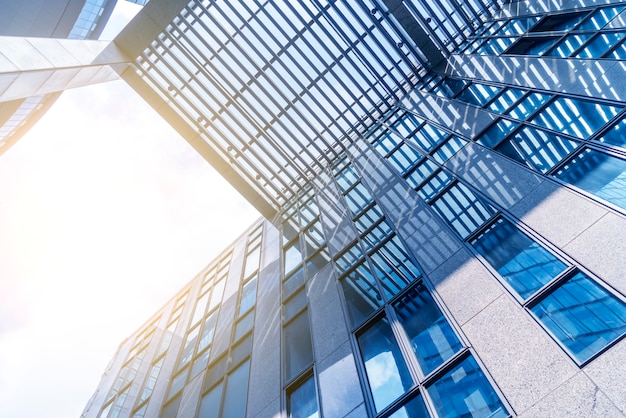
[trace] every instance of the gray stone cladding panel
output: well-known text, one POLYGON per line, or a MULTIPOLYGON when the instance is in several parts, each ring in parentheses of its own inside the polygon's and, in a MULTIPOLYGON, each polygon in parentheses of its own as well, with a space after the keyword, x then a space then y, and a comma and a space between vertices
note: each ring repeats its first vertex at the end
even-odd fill
POLYGON ((562 12, 568 10, 573 10, 585 7, 599 6, 611 4, 621 3, 623 0, 562 0, 547 2, 540 1, 540 2, 525 0, 527 1, 520 1, 510 2, 502 6, 500 13, 502 17, 508 17, 521 16, 538 13, 557 12, 562 12))
POLYGON ((334 276, 333 266, 330 263, 311 279, 307 283, 307 293, 309 304, 309 311, 311 322, 312 341, 315 358, 318 362, 323 360, 331 354, 340 346, 349 341, 349 333, 345 322, 345 318, 338 290, 337 282, 334 276))
POLYGON ((469 139, 472 139, 481 132, 495 120, 497 116, 489 112, 474 106, 469 105, 459 101, 452 100, 430 93, 414 90, 402 100, 402 104, 416 114, 430 121, 446 127, 450 129, 459 135, 469 139))
POLYGON ((196 410, 201 393, 204 376, 204 373, 201 373, 186 385, 182 393, 182 397, 177 416, 177 418, 195 418, 196 410))
POLYGON ((524 88, 543 89, 560 93, 565 93, 623 101, 626 99, 626 92, 623 74, 626 67, 625 63, 614 60, 591 60, 571 58, 566 60, 558 58, 515 56, 503 56, 469 55, 451 55, 445 68, 440 66, 440 71, 448 75, 453 75, 486 81, 499 82, 524 88))
POLYGON ((624 416, 601 390, 583 373, 580 372, 542 399, 535 405, 519 415, 522 418, 582 417, 589 418, 623 417, 624 416))
POLYGON ((480 262, 475 259, 466 249, 461 249, 443 265, 428 276, 436 291, 458 324, 462 325, 466 323, 504 293, 502 287, 480 262))
POLYGON ((563 187, 549 181, 545 181, 510 209, 510 213, 517 217, 541 235, 559 247, 563 247, 607 213, 607 209, 563 187))
POLYGON ((345 414, 344 418, 360 418, 367 417, 367 411, 365 405, 366 404, 361 404, 356 408, 346 415, 345 414))
POLYGON ((622 341, 604 353, 585 367, 584 371, 590 378, 611 400, 626 416, 626 339, 622 341))
POLYGON ((414 190, 389 167, 385 163, 375 150, 369 149, 367 144, 363 143, 356 144, 348 150, 352 157, 352 160, 380 206, 386 215, 388 220, 416 258, 418 263, 426 274, 436 269, 460 249, 461 245, 460 241, 427 204, 422 201, 414 190))
POLYGON ((626 251, 626 219, 622 216, 612 213, 608 213, 580 234, 563 248, 566 252, 621 293, 626 295, 626 270, 624 266, 626 251))
POLYGON ((480 358, 511 405, 517 413, 521 413, 535 404, 577 373, 578 369, 574 363, 547 335, 516 302, 506 295, 502 295, 468 322, 462 328, 480 358))
POLYGON ((344 204, 340 193, 332 178, 327 173, 323 173, 314 179, 313 183, 316 191, 317 202, 319 207, 321 221, 330 255, 334 256, 356 239, 356 234, 350 222, 351 215, 348 209, 344 204))
POLYGON ((543 181, 540 176, 512 161, 476 143, 469 143, 444 164, 449 169, 456 175, 483 193, 506 210, 518 202, 534 190, 543 181))
POLYGON ((260 411, 252 411, 250 407, 248 407, 247 416, 253 418, 274 418, 283 417, 281 410, 281 402, 280 397, 276 397, 278 398, 273 399, 270 404, 260 411))
POLYGON ((329 356, 325 359, 317 363, 317 370, 320 392, 320 400, 323 416, 330 417, 341 417, 347 415, 359 405, 363 403, 363 397, 353 354, 351 348, 350 343, 347 342, 340 346, 329 356))
POLYGON ((271 404, 274 399, 281 396, 281 368, 280 335, 281 319, 280 272, 278 254, 278 246, 276 240, 270 238, 269 242, 264 239, 263 244, 263 267, 259 274, 258 280, 256 314, 251 362, 249 391, 248 396, 248 411, 247 416, 251 417, 271 404))
POLYGON ((233 253, 226 282, 218 317, 210 357, 210 363, 212 362, 225 352, 230 346, 236 308, 237 308, 239 287, 243 270, 246 239, 243 237, 233 246, 233 253))

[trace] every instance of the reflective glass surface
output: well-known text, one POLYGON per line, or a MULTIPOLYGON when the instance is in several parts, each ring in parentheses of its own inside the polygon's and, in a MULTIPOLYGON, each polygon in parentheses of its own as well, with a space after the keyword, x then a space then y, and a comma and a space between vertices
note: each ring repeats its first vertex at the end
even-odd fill
POLYGON ((219 416, 223 383, 221 382, 205 395, 202 399, 198 415, 198 418, 213 418, 219 416))
POLYGON ((420 284, 405 295, 393 306, 405 331, 425 376, 442 364, 462 348, 461 344, 447 321, 424 286, 420 284))
POLYGON ((289 412, 289 418, 315 418, 319 417, 319 413, 315 385, 315 379, 313 375, 289 394, 288 404, 289 412))
POLYGON ((430 416, 428 413, 421 395, 418 394, 405 405, 393 414, 388 417, 390 418, 427 418, 430 416))
POLYGON ((313 355, 311 343, 311 336, 308 315, 308 311, 306 309, 285 327, 284 331, 285 345, 286 379, 290 380, 312 363, 313 359, 313 355))
POLYGON ((578 100, 561 97, 551 103, 531 121, 532 123, 571 135, 580 138, 587 138, 616 115, 621 109, 613 106, 601 105, 596 103, 578 100))
POLYGON ((358 341, 370 388, 377 411, 381 411, 412 386, 412 381, 387 319, 383 317, 358 337, 358 341))
POLYGON ((600 141, 613 145, 616 145, 622 147, 626 147, 626 118, 613 127, 600 138, 600 141))
POLYGON ((473 357, 469 357, 434 383, 428 389, 439 417, 443 418, 474 417, 504 418, 510 416, 473 357))
POLYGON ((342 287, 352 325, 356 326, 360 324, 373 312, 382 304, 382 298, 372 275, 364 265, 361 265, 341 280, 342 287))
POLYGON ((491 207, 475 196, 473 192, 461 183, 458 183, 453 186, 437 199, 433 201, 432 205, 437 211, 459 234, 463 238, 465 238, 486 222, 495 212, 491 207))
POLYGON ((528 127, 525 127, 512 137, 494 149, 519 162, 529 166, 540 172, 545 173, 553 167, 577 147, 577 143, 548 132, 528 127))
POLYGON ((229 374, 224 399, 224 404, 221 417, 245 417, 246 407, 247 402, 248 384, 250 361, 248 360, 229 374))
POLYGON ((626 332, 626 305, 608 292, 581 272, 579 272, 531 309, 540 320, 578 361, 584 362, 626 332))
POLYGON ((555 177, 582 189, 622 208, 626 210, 626 160, 609 155, 590 149, 585 149, 555 174, 555 177))
POLYGON ((566 269, 566 265, 540 245, 521 232, 505 219, 500 219, 471 243, 474 247, 512 288, 524 299, 530 296, 560 273, 566 269))

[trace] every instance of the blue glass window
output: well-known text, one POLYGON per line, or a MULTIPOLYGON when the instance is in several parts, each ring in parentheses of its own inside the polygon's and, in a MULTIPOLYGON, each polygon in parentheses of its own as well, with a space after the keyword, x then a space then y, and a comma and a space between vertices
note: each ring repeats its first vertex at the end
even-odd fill
POLYGON ((617 124, 611 129, 602 136, 599 140, 606 143, 623 147, 626 147, 626 119, 624 119, 617 124))
POLYGON ((375 281, 368 269, 362 264, 341 280, 342 288, 346 301, 348 313, 353 326, 359 325, 373 312, 382 304, 382 299, 375 281))
POLYGON ((502 119, 485 131, 477 140, 477 142, 487 147, 492 148, 498 144, 502 140, 519 125, 508 120, 502 119))
POLYGON ((462 346, 453 330, 441 312, 424 286, 420 284, 403 296, 394 306, 396 312, 410 342, 424 375, 427 375, 450 358, 462 348, 462 346))
POLYGON ((315 379, 313 375, 290 393, 288 401, 289 418, 316 418, 319 416, 319 412, 315 384, 315 379))
POLYGON ((540 245, 522 233, 509 222, 503 219, 499 219, 483 233, 471 242, 473 246, 511 287, 525 300, 566 269, 566 265, 540 245))
POLYGON ((616 115, 621 109, 613 106, 601 105, 597 103, 577 100, 561 97, 551 103, 532 120, 534 124, 581 138, 587 138, 616 115))
POLYGON ((501 89, 496 87, 477 83, 473 83, 460 93, 455 99, 462 101, 466 103, 471 104, 482 107, 487 103, 500 92, 501 89))
POLYGON ((579 35, 571 35, 566 37, 556 44, 546 55, 547 56, 568 57, 581 47, 585 42, 591 38, 592 34, 581 34, 579 35))
POLYGON ((434 383, 428 389, 439 417, 444 418, 471 417, 488 417, 493 418, 508 417, 509 413, 504 406, 474 359, 470 356, 434 383))
POLYGON ((467 187, 460 183, 454 185, 441 196, 431 203, 437 211, 459 234, 464 239, 486 222, 495 212, 492 208, 474 195, 467 187))
POLYGON ((427 202, 429 201, 438 194, 453 181, 453 177, 446 171, 441 170, 438 174, 433 177, 417 191, 422 199, 423 199, 427 202))
POLYGON ((404 393, 413 385, 412 380, 399 348, 392 333, 391 328, 387 319, 383 318, 375 323, 358 337, 358 342, 376 409, 379 412, 404 393))
POLYGON ((500 113, 504 113, 525 94, 525 91, 512 88, 508 88, 495 100, 486 108, 493 112, 500 113))
POLYGON ((421 163, 416 166, 406 177, 407 181, 415 188, 419 187, 428 177, 438 170, 438 166, 433 162, 425 158, 421 163))
POLYGON ((578 26, 577 30, 597 30, 601 28, 614 18, 614 17, 625 8, 621 7, 608 7, 600 9, 593 13, 582 23, 578 26))
POLYGON ((626 210, 626 160, 609 155, 590 149, 585 149, 555 174, 555 177, 582 189, 622 208, 626 210))
POLYGON ((584 273, 579 272, 531 309, 538 318, 573 355, 580 362, 584 362, 626 332, 626 305, 590 279, 584 273))
POLYGON ((576 54, 576 57, 583 58, 600 58, 610 49, 622 40, 626 34, 622 32, 616 33, 605 33, 597 34, 580 52, 576 54))
POLYGON ((430 415, 428 413, 421 395, 419 394, 408 402, 401 408, 388 417, 391 418, 429 418, 430 415))
POLYGON ((497 146, 495 150, 523 164, 528 165, 538 171, 544 173, 553 167, 577 147, 576 143, 551 133, 528 127, 524 127, 511 138, 497 146))
POLYGON ((514 118, 521 120, 524 120, 532 114, 551 97, 548 95, 536 93, 531 93, 518 104, 513 108, 509 111, 509 115, 514 118))

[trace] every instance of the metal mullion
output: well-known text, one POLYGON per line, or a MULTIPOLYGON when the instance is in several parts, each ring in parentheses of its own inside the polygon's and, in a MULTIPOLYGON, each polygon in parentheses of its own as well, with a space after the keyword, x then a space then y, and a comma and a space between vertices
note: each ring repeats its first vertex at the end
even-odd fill
POLYGON ((478 24, 482 23, 480 17, 471 5, 472 4, 465 4, 469 9, 474 17, 474 19, 471 18, 461 4, 456 0, 449 0, 453 5, 455 9, 463 15, 467 25, 470 29, 472 34, 475 30, 474 24, 476 23, 478 24))
MULTIPOLYGON (((448 29, 445 24, 445 20, 449 19, 441 19, 427 1, 422 1, 422 5, 432 14, 431 19, 435 20, 438 24, 439 28, 447 35, 448 39, 443 42, 445 44, 443 45, 453 43, 454 36, 448 29)), ((443 15, 447 18, 448 13, 444 10, 442 10, 443 15)), ((445 49, 448 50, 447 46, 445 49)), ((434 34, 434 29, 433 32, 434 34)))
MULTIPOLYGON (((297 49, 294 38, 289 41, 288 43, 281 46, 281 50, 276 55, 277 57, 283 54, 287 55, 294 64, 307 79, 311 80, 307 73, 289 51, 289 47, 293 46, 297 49)), ((299 94, 292 90, 293 94, 302 97, 302 91, 306 92, 306 88, 301 82, 300 77, 296 77, 286 64, 283 61, 279 61, 283 69, 289 73, 292 78, 296 81, 302 90, 299 94)), ((319 122, 321 126, 327 125, 315 115, 318 113, 313 110, 306 101, 301 101, 301 102, 309 112, 311 116, 319 122)), ((324 110, 324 106, 321 105, 314 96, 306 96, 313 100, 318 106, 320 110, 324 110)), ((267 32, 266 35, 268 35, 279 45, 281 45, 271 32, 267 32)), ((264 10, 266 16, 275 23, 276 23, 270 14, 262 8, 258 11, 264 10)), ((325 151, 320 150, 315 141, 309 143, 313 145, 320 151, 320 154, 325 154, 325 151)), ((288 39, 290 38, 279 26, 275 27, 288 39)), ((280 74, 280 72, 275 72, 276 76, 279 77, 284 83, 284 78, 280 74)), ((325 129, 317 134, 321 137, 323 137, 323 133, 330 130, 325 129)), ((291 90, 291 88, 288 83, 284 84, 291 90)), ((310 61, 309 62, 311 68, 315 68, 310 61)), ((329 117, 330 121, 334 119, 326 113, 329 117)), ((333 135, 332 135, 335 140, 340 140, 333 135)), ((332 146, 326 143, 328 147, 332 149, 332 146)), ((259 40, 264 43, 263 38, 259 40)), ((305 55, 302 56, 306 59, 305 55)), ((300 115, 302 113, 298 111, 300 115)))
MULTIPOLYGON (((307 61, 312 69, 316 69, 316 67, 307 59, 306 54, 302 54, 302 52, 295 43, 295 38, 290 40, 281 51, 288 56, 291 61, 308 80, 311 84, 307 87, 301 82, 300 78, 295 76, 288 66, 281 61, 283 67, 299 85, 303 92, 306 92, 313 84, 314 79, 312 79, 293 56, 287 47, 292 46, 301 53, 302 57, 307 61)), ((325 107, 320 103, 315 96, 311 95, 306 96, 313 101, 319 108, 322 112, 323 110, 330 120, 335 120, 332 116, 325 111, 325 107)), ((326 124, 314 115, 317 113, 304 101, 301 102, 320 123, 322 125, 326 124)), ((288 37, 282 29, 278 25, 277 28, 287 39, 288 37)), ((270 14, 265 11, 266 16, 271 20, 273 20, 270 14)), ((321 137, 324 132, 329 131, 329 129, 325 129, 320 134, 321 137)), ((275 39, 271 33, 267 34, 275 39)), ((302 92, 297 94, 302 97, 302 92)), ((328 143, 329 148, 333 148, 328 143)), ((336 141, 340 139, 335 137, 336 141)), ((276 74, 282 79, 278 73, 276 74)), ((281 55, 279 52, 277 56, 281 55)))
MULTIPOLYGON (((230 97, 229 101, 232 105, 235 108, 246 118, 251 125, 256 127, 268 144, 278 155, 282 155, 287 164, 292 160, 272 138, 264 134, 264 130, 255 120, 251 118, 249 113, 239 105, 239 104, 231 94, 225 94, 226 97, 230 97)), ((222 85, 214 79, 209 72, 207 72, 203 65, 199 65, 198 67, 208 78, 213 80, 214 86, 223 91, 222 85)), ((295 168, 295 171, 303 178, 308 178, 306 172, 301 170, 296 164, 289 164, 295 168)), ((283 167, 283 165, 278 163, 272 155, 272 154, 266 152, 266 155, 279 167, 283 167)), ((251 109, 253 108, 243 95, 240 95, 240 100, 242 101, 251 109)), ((228 109, 228 101, 222 109, 232 116, 232 113, 228 109)), ((204 27, 207 33, 211 33, 205 23, 198 21, 199 24, 204 27)), ((205 64, 211 66, 216 73, 220 74, 211 63, 211 59, 205 64)), ((249 146, 248 149, 250 153, 255 154, 254 147, 249 146)), ((288 177, 292 182, 296 184, 298 183, 296 179, 288 175, 288 177)), ((292 151, 295 155, 295 150, 287 144, 282 144, 292 151)), ((243 127, 237 120, 237 118, 231 118, 245 131, 243 127)), ((201 38, 196 30, 190 25, 190 29, 192 30, 201 38)), ((227 69, 229 67, 219 58, 218 54, 214 56, 219 59, 220 59, 227 69)), ((259 101, 257 96, 252 91, 251 93, 262 105, 262 101, 259 101)), ((214 51, 206 42, 205 45, 209 50, 214 51)), ((258 138, 258 135, 250 135, 251 138, 258 138)), ((233 58, 235 62, 239 61, 230 54, 229 55, 233 58)), ((197 62, 197 61, 193 55, 191 60, 197 62)), ((263 159, 259 159, 259 162, 263 163, 263 159)), ((220 41, 220 46, 225 46, 220 41)), ((287 185, 285 185, 287 189, 291 188, 287 185)), ((260 149, 265 147, 259 145, 260 149)), ((241 154, 243 155, 244 151, 242 149, 241 154)), ((271 115, 272 113, 265 107, 271 115)), ((268 170, 271 172, 274 170, 270 169, 268 170)), ((260 117, 257 112, 256 116, 260 117)), ((247 84, 242 82, 243 85, 247 84)), ((187 55, 191 55, 188 52, 187 55)), ((255 164, 250 165, 255 166, 255 164)))
MULTIPOLYGON (((321 22, 321 18, 328 12, 320 12, 317 16, 313 17, 313 21, 318 25, 320 29, 333 43, 341 53, 341 55, 333 60, 333 63, 342 69, 347 77, 353 82, 356 87, 362 85, 355 80, 350 71, 346 71, 345 65, 341 62, 341 58, 344 56, 353 68, 364 80, 369 80, 360 69, 360 66, 356 65, 349 57, 348 53, 353 49, 353 44, 349 44, 347 45, 349 49, 347 50, 340 45, 330 33, 326 27, 321 22)), ((374 108, 377 105, 370 96, 366 95, 366 92, 361 89, 362 97, 369 101, 374 108)), ((310 31, 311 35, 318 41, 320 45, 325 45, 315 31, 310 31)), ((354 99, 354 103, 349 108, 360 102, 352 93, 348 88, 347 93, 354 99)), ((383 101, 389 98, 378 95, 383 101)), ((367 114, 369 113, 368 109, 363 108, 363 111, 367 114)), ((325 10, 328 6, 323 8, 319 5, 320 10, 325 10)), ((359 120, 359 116, 353 111, 352 112, 359 120)), ((310 44, 304 39, 304 40, 310 47, 310 44)))
MULTIPOLYGON (((460 235, 464 238, 473 232, 477 228, 473 228, 460 218, 462 214, 466 213, 465 207, 457 197, 450 193, 451 189, 450 187, 445 193, 442 193, 439 197, 430 201, 429 204, 437 209, 436 203, 440 202, 455 216, 451 219, 445 218, 442 213, 440 216, 447 221, 452 228, 460 235), (466 234, 462 234, 453 224, 455 220, 468 232, 466 234), (460 211, 455 211, 452 204, 456 204, 460 211), (446 195, 450 198, 450 202, 445 199, 446 195)), ((470 219, 472 218, 468 215, 470 219)), ((437 210, 438 214, 439 210, 437 210)))
MULTIPOLYGON (((229 50, 225 50, 228 54, 251 79, 255 81, 255 83, 251 85, 247 83, 243 83, 244 85, 248 84, 250 88, 241 91, 240 98, 248 107, 250 109, 254 111, 254 106, 251 106, 245 97, 244 92, 248 92, 269 114, 274 116, 278 123, 282 124, 273 112, 265 105, 263 100, 259 100, 259 96, 254 91, 251 87, 253 86, 258 86, 263 93, 267 96, 278 109, 286 110, 284 107, 279 105, 262 85, 263 84, 257 82, 258 78, 250 74, 250 72, 242 66, 240 61, 229 50)), ((259 131, 272 147, 276 149, 280 155, 282 150, 281 146, 275 143, 275 140, 265 133, 265 129, 263 127, 259 127, 259 131)), ((254 61, 250 57, 243 49, 239 47, 239 43, 233 40, 232 42, 239 52, 248 59, 252 64, 254 61)), ((291 151, 292 153, 291 157, 297 156, 297 151, 287 142, 283 141, 281 145, 291 151)), ((296 164, 292 164, 302 178, 308 178, 306 171, 299 168, 296 164)), ((216 26, 222 30, 222 27, 212 16, 208 15, 216 26)), ((279 93, 286 102, 291 102, 287 98, 282 95, 279 88, 274 89, 279 93)), ((288 162, 293 160, 289 156, 285 154, 285 160, 288 162)), ((208 33, 211 33, 203 22, 198 22, 203 26, 204 26, 208 33)), ((232 100, 233 105, 239 108, 240 107, 235 100, 232 100)), ((258 112, 254 112, 259 119, 264 120, 258 112)), ((316 158, 306 149, 312 160, 316 158)), ((225 45, 216 39, 216 40, 223 48, 225 45)), ((229 22, 228 17, 224 16, 220 9, 218 9, 229 22)), ((241 37, 246 40, 248 39, 241 34, 241 37)), ((256 67, 259 73, 261 73, 260 68, 256 67)), ((275 87, 274 83, 269 80, 268 81, 275 87)), ((283 125, 283 127, 287 132, 289 130, 283 125)), ((258 125, 254 121, 252 125, 258 125)), ((219 54, 215 56, 219 59, 219 54)), ((248 114, 247 111, 241 113, 248 114)), ((308 166, 308 164, 303 165, 308 166)))
MULTIPOLYGON (((318 75, 307 88, 307 91, 318 84, 320 80, 324 80, 328 84, 327 80, 324 79, 324 75, 330 73, 335 65, 341 65, 338 60, 335 59, 320 72, 318 72, 318 75)), ((346 110, 340 111, 336 106, 334 102, 328 99, 328 96, 322 94, 326 100, 326 105, 332 106, 337 111, 337 116, 335 117, 327 113, 330 119, 336 121, 340 118, 344 118, 348 125, 353 125, 344 115, 346 110)), ((305 37, 300 37, 300 40, 305 43, 312 53, 316 55, 320 62, 325 62, 325 60, 321 57, 317 51, 305 37)), ((304 22, 306 29, 299 31, 303 33, 307 31, 318 41, 320 45, 324 44, 315 33, 314 31, 310 30, 311 25, 304 22)), ((354 103, 349 104, 343 101, 347 108, 351 110, 351 109, 358 101, 353 95, 354 103)), ((306 54, 303 54, 299 47, 294 42, 294 46, 306 59, 306 54)), ((309 60, 309 63, 313 69, 317 70, 317 66, 312 65, 309 60)), ((313 22, 315 23, 319 17, 313 17, 313 22)), ((351 77, 349 72, 346 72, 346 76, 351 77)), ((364 109, 364 113, 368 113, 367 109, 364 109)), ((360 84, 353 81, 356 86, 360 84)), ((334 148, 329 143, 329 148, 334 148)), ((321 89, 317 88, 322 93, 323 93, 321 89)), ((348 89, 347 93, 351 93, 348 89)), ((313 97, 313 95, 309 95, 309 97, 313 97)), ((354 115, 359 119, 358 115, 354 115)), ((330 85, 331 89, 334 86, 330 85)), ((331 56, 330 51, 327 50, 331 56)), ((333 73, 332 73, 335 77, 337 76, 333 73)), ((302 17, 299 18, 303 21, 302 17)), ((324 28, 320 25, 323 30, 324 28)))
MULTIPOLYGON (((371 35, 369 31, 359 34, 355 27, 350 24, 344 17, 345 26, 350 27, 357 37, 353 38, 347 35, 340 24, 337 24, 336 20, 327 12, 323 14, 324 19, 341 37, 348 47, 344 54, 351 64, 358 68, 349 57, 348 53, 353 52, 362 64, 368 68, 369 72, 387 92, 387 96, 384 97, 379 94, 376 95, 382 100, 385 101, 394 96, 394 90, 384 82, 368 64, 366 59, 357 47, 359 43, 363 45, 372 52, 364 40, 371 35)), ((340 18, 342 16, 341 11, 338 10, 335 2, 330 2, 328 8, 333 8, 340 18)), ((382 68, 386 68, 375 53, 371 56, 379 63, 382 68)), ((328 36, 330 35, 326 27, 319 23, 320 26, 328 36)), ((367 27, 359 17, 354 15, 357 20, 363 23, 363 26, 367 27)), ((374 107, 376 104, 368 97, 374 107)), ((359 75, 363 76, 363 72, 359 71, 359 75)), ((358 85, 352 77, 352 81, 358 85)), ((316 2, 320 8, 319 2, 316 2)), ((367 77, 362 78, 367 79, 367 77)))
MULTIPOLYGON (((279 89, 271 79, 265 78, 270 85, 280 94, 285 101, 289 103, 288 107, 282 109, 285 115, 293 124, 297 128, 301 125, 295 122, 288 113, 287 110, 292 109, 304 120, 314 133, 315 133, 319 136, 320 135, 307 120, 305 115, 294 105, 297 103, 289 99, 284 95, 283 90, 279 89)), ((303 146, 303 150, 312 158, 310 159, 317 162, 316 158, 305 146, 311 144, 318 150, 321 155, 324 152, 316 145, 314 141, 309 141, 309 144, 300 144, 303 146)), ((258 68, 258 73, 263 74, 268 67, 271 67, 271 63, 264 58, 259 55, 259 56, 265 63, 264 67, 258 68)), ((289 89, 294 96, 299 96, 296 92, 291 89, 280 74, 280 72, 275 72, 275 74, 289 89)), ((259 35, 256 31, 249 27, 250 32, 260 41, 266 46, 268 46, 259 35)), ((239 31, 240 35, 247 42, 252 46, 249 38, 243 34, 243 31, 239 31)), ((261 88, 268 97, 272 97, 274 95, 267 94, 268 93, 259 82, 257 85, 261 87, 261 88)), ((276 117, 275 116, 275 120, 282 125, 280 118, 276 117)), ((306 137, 304 130, 298 129, 303 136, 306 137)), ((241 16, 233 9, 232 9, 235 14, 241 18, 241 16)), ((288 132, 290 131, 284 126, 282 127, 288 132)), ((280 54, 276 54, 277 58, 280 54)), ((317 164, 322 168, 321 164, 317 164)), ((297 137, 295 134, 293 138, 297 137)), ((250 91, 252 94, 252 90, 247 90, 250 91)), ((269 34, 269 28, 267 28, 269 34)), ((279 59, 277 62, 281 62, 279 59)), ((259 79, 256 76, 255 79, 259 79)), ((308 166, 310 164, 304 164, 308 166)), ((223 16, 225 14, 222 12, 223 16)), ((228 19, 225 15, 224 17, 228 19)), ((281 44, 277 42, 277 44, 281 44)))
MULTIPOLYGON (((247 130, 228 109, 228 105, 225 105, 217 112, 215 117, 211 118, 212 120, 219 119, 223 122, 225 121, 218 115, 221 113, 227 113, 236 124, 240 127, 242 131, 247 132, 247 130)), ((250 153, 271 173, 273 169, 265 163, 265 159, 259 157, 255 151, 251 148, 248 148, 250 153)), ((186 48, 177 49, 193 62, 196 61, 194 57, 189 54, 186 48)), ((199 66, 198 69, 206 75, 210 79, 212 78, 210 74, 205 70, 203 66, 199 66)), ((271 154, 268 154, 269 159, 276 164, 279 168, 281 165, 273 158, 271 154)), ((235 157, 231 155, 223 150, 221 151, 228 156, 228 160, 235 157)), ((196 109, 201 116, 203 112, 199 112, 196 106, 192 104, 190 104, 192 108, 196 109)), ((229 129, 232 134, 236 137, 239 137, 239 135, 231 129, 229 129)), ((180 64, 174 53, 170 56, 180 64)), ((213 97, 209 91, 204 88, 204 86, 201 86, 205 92, 213 97)), ((236 149, 240 149, 234 145, 231 141, 226 140, 226 142, 230 143, 236 149)), ((160 58, 166 66, 167 65, 167 61, 163 59, 164 57, 160 58)), ((242 157, 245 155, 243 151, 238 152, 242 157)), ((217 145, 217 141, 212 140, 213 145, 217 145)), ((188 102, 185 97, 182 93, 180 96, 188 102)), ((248 161, 248 162, 253 168, 255 165, 248 161)), ((252 181, 252 177, 245 175, 251 179, 252 181)), ((226 98, 230 95, 225 94, 226 98)), ((224 123, 227 128, 228 124, 224 123)), ((188 91, 196 91, 190 89, 188 91)), ((250 124, 254 126, 254 122, 250 124)), ((287 184, 283 184, 286 188, 287 184)), ((277 194, 282 195, 282 192, 277 194)), ((183 45, 179 43, 177 44, 183 46, 183 45)), ((206 133, 206 130, 202 130, 206 133)), ((158 67, 153 67, 156 69, 158 67)), ((162 71, 157 71, 160 73, 162 71)), ((242 140, 241 142, 246 142, 242 140)), ((287 196, 282 196, 285 198, 287 196)), ((250 135, 251 137, 254 135, 250 135)), ((218 102, 217 100, 214 101, 218 102)))
MULTIPOLYGON (((240 165, 240 163, 236 163, 235 160, 231 160, 231 156, 219 144, 209 133, 202 129, 204 135, 206 135, 209 139, 213 149, 222 154, 222 158, 227 161, 232 161, 232 164, 236 166, 236 171, 240 173, 243 177, 248 179, 249 184, 254 188, 258 190, 260 195, 265 196, 267 195, 266 191, 262 188, 258 187, 250 172, 243 169, 240 165)), ((182 108, 180 103, 176 100, 172 100, 172 96, 159 83, 155 82, 149 72, 144 72, 145 76, 154 83, 155 87, 162 92, 163 95, 171 100, 171 104, 179 109, 177 113, 185 115, 191 124, 193 120, 186 111, 182 108)), ((286 198, 279 190, 273 186, 271 182, 268 182, 275 191, 276 195, 286 198)), ((269 196, 271 202, 277 207, 281 206, 273 196, 269 196)), ((162 73, 156 65, 151 65, 153 70, 162 75, 162 73)))
MULTIPOLYGON (((445 17, 445 18, 442 22, 448 21, 453 28, 456 29, 458 35, 462 37, 466 36, 463 33, 463 28, 458 25, 453 16, 454 9, 452 12, 448 10, 441 4, 444 2, 437 2, 436 4, 439 8, 441 12, 445 17)), ((456 44, 455 39, 459 36, 456 36, 450 33, 450 40, 452 44, 456 44)))
MULTIPOLYGON (((387 58, 392 64, 392 66, 398 69, 400 74, 404 74, 401 68, 398 67, 396 61, 387 53, 387 49, 382 45, 371 29, 372 28, 377 28, 377 24, 368 25, 353 9, 348 8, 355 20, 361 23, 365 32, 362 34, 358 34, 358 29, 348 22, 341 11, 337 8, 337 3, 333 2, 331 7, 336 11, 337 15, 343 19, 345 26, 350 28, 360 41, 360 44, 369 51, 370 55, 373 57, 392 79, 395 83, 395 89, 383 82, 383 78, 379 78, 373 70, 371 70, 381 83, 388 87, 390 97, 395 95, 396 89, 400 89, 403 84, 393 76, 386 66, 379 57, 378 54, 374 53, 368 42, 370 40, 379 46, 380 50, 386 54, 387 58)), ((341 28, 342 25, 337 24, 335 20, 328 16, 327 18, 333 26, 336 26, 335 30, 339 32, 344 37, 350 39, 341 28)), ((355 47, 359 44, 354 42, 354 50, 356 55, 360 57, 364 64, 367 65, 368 59, 355 47)), ((385 37, 384 30, 379 29, 385 37)), ((370 24, 374 20, 370 18, 370 24)), ((408 84, 408 77, 406 80, 408 84)))
MULTIPOLYGON (((232 113, 229 109, 228 103, 225 103, 212 119, 212 120, 219 119, 226 127, 230 126, 218 115, 221 113, 227 113, 233 121, 240 127, 243 132, 248 132, 247 128, 244 127, 232 113)), ((273 172, 273 170, 270 166, 266 164, 267 159, 260 158, 252 147, 248 147, 249 151, 244 151, 242 147, 240 148, 231 143, 232 146, 239 151, 239 153, 242 157, 248 152, 254 156, 261 164, 267 168, 269 172, 273 172)), ((220 83, 216 83, 210 72, 206 71, 205 65, 197 65, 197 69, 201 72, 206 75, 208 79, 213 81, 214 86, 221 90, 224 90, 220 83)), ((199 64, 193 55, 189 53, 188 48, 186 48, 184 44, 179 42, 180 48, 177 49, 182 53, 192 62, 199 64)), ((266 153, 269 160, 273 162, 276 166, 281 167, 282 165, 273 157, 271 153, 266 153)), ((241 112, 235 100, 230 100, 234 108, 240 111, 245 117, 245 112, 241 112)), ((205 93, 213 97, 215 97, 206 89, 205 85, 199 85, 205 93)), ((170 54, 170 56, 180 64, 175 54, 170 54)), ((211 65, 209 60, 206 64, 211 66, 215 72, 219 74, 219 72, 211 65)), ((252 126, 256 125, 254 121, 247 117, 248 120, 252 126)), ((240 137, 237 133, 229 129, 235 137, 240 137)), ((224 97, 231 97, 228 93, 223 91, 224 97)), ((253 167, 257 166, 249 161, 248 163, 253 167)), ((229 156, 229 158, 235 158, 226 152, 225 154, 229 156)), ((286 157, 285 160, 288 162, 290 158, 286 157)), ((250 137, 255 136, 250 133, 250 137)), ((242 139, 242 143, 247 142, 242 139)), ((287 184, 282 184, 287 188, 287 184)), ((182 64, 181 67, 185 68, 182 64)), ((202 112, 197 113, 202 114, 202 112)))

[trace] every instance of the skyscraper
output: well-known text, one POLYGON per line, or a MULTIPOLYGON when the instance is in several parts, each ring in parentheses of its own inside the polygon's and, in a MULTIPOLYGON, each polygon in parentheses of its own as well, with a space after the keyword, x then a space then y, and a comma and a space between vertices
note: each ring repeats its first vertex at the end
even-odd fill
MULTIPOLYGON (((0 36, 16 36, 85 39, 98 39, 107 23, 118 0, 40 0, 24 2, 17 2, 10 0, 0 0, 0 36)), ((4 153, 23 136, 56 101, 61 92, 55 92, 7 101, 1 101, 0 106, 0 154, 4 153)), ((146 3, 141 1, 132 1, 142 5, 146 3)))
MULTIPOLYGON (((112 44, 95 52, 92 65, 110 66, 157 110, 265 216, 177 294, 119 347, 82 416, 87 417, 224 417, 623 416, 626 412, 622 386, 625 375, 626 283, 623 265, 626 205, 625 87, 626 9, 624 2, 566 1, 559 3, 474 1, 249 1, 151 0, 112 44)), ((61 67, 37 68, 54 74, 61 67)))

